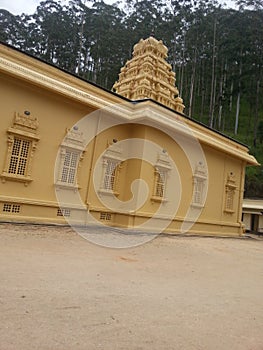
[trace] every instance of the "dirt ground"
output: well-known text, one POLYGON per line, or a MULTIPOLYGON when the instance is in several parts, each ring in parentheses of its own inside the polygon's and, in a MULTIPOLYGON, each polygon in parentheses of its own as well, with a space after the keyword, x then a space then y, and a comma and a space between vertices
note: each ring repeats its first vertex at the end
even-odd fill
POLYGON ((100 247, 90 243, 69 228, 0 224, 0 350, 31 350, 35 349, 66 350, 92 350, 96 349, 111 350, 218 350, 263 350, 263 240, 249 239, 229 239, 190 237, 170 237, 160 236, 152 241, 139 247, 126 249, 112 249, 100 247))

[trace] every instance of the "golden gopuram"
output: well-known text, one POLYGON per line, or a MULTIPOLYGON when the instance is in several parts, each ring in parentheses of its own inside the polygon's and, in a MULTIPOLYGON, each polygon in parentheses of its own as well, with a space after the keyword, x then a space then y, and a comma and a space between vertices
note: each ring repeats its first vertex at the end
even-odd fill
POLYGON ((157 40, 152 36, 144 40, 142 39, 134 47, 133 54, 133 58, 127 62, 120 72, 118 82, 115 83, 113 87, 114 91, 120 95, 132 100, 139 100, 147 98, 154 100, 178 112, 183 113, 184 109, 183 101, 179 96, 179 92, 175 84, 175 75, 170 64, 166 61, 168 49, 162 42, 157 40))

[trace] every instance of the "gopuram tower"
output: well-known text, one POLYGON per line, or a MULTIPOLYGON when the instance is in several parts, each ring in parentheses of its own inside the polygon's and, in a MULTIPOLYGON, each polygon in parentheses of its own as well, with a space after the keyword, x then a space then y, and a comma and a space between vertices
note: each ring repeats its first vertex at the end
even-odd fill
POLYGON ((113 86, 113 91, 120 95, 132 100, 151 99, 156 101, 178 112, 183 113, 185 107, 182 98, 179 97, 179 92, 175 84, 175 75, 170 64, 166 61, 168 49, 162 42, 157 40, 152 36, 144 40, 142 39, 134 46, 132 59, 127 61, 126 65, 121 70, 118 81, 113 86))

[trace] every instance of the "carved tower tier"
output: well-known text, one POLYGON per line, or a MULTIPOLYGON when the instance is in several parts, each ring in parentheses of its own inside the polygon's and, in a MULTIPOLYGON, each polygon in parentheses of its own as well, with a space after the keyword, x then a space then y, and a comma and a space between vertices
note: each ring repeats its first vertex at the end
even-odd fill
POLYGON ((127 61, 126 65, 121 70, 118 81, 113 86, 113 90, 120 95, 132 100, 151 99, 179 112, 183 113, 184 107, 182 98, 179 97, 179 92, 175 84, 175 75, 170 64, 166 61, 168 49, 162 42, 157 40, 152 36, 144 40, 142 39, 133 47, 133 55, 132 59, 127 61))

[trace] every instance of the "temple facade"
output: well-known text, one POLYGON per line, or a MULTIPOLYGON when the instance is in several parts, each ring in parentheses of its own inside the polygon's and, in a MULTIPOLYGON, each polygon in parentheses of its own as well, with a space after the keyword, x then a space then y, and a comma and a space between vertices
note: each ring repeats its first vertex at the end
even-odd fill
POLYGON ((245 172, 245 166, 257 165, 257 161, 249 152, 247 147, 185 116, 183 101, 175 84, 175 74, 166 60, 167 49, 162 42, 150 37, 134 46, 133 56, 121 70, 118 81, 113 85, 114 92, 108 91, 8 46, 0 45, 1 102, 0 135, 0 221, 81 225, 98 224, 142 230, 158 230, 163 232, 238 236, 243 234, 244 226, 241 220, 245 172))

